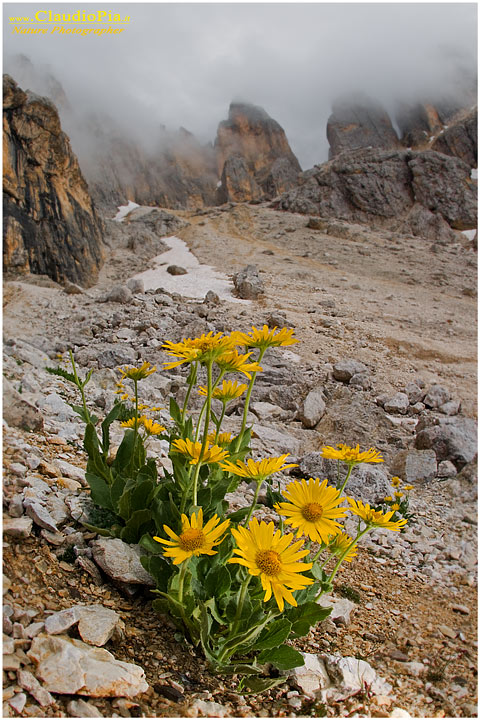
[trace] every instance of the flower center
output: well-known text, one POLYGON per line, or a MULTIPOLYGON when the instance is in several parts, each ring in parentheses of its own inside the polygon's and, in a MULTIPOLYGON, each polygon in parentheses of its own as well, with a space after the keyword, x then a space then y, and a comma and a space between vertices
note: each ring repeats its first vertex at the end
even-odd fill
POLYGON ((281 563, 279 554, 277 552, 270 550, 262 550, 257 552, 255 560, 258 568, 267 575, 272 576, 278 575, 281 569, 281 563))
POLYGON ((320 504, 314 503, 309 503, 302 508, 302 514, 306 521, 314 522, 323 516, 323 508, 320 504))
POLYGON ((201 548, 204 543, 204 535, 202 531, 194 528, 192 528, 185 531, 180 535, 179 540, 179 544, 181 549, 185 551, 194 551, 201 548))

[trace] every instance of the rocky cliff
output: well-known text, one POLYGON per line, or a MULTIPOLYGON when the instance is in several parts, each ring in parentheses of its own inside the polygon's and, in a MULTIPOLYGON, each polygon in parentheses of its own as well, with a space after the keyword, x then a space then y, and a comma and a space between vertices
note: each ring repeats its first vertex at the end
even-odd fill
POLYGON ((389 115, 382 106, 364 95, 354 98, 343 99, 334 103, 333 111, 327 123, 327 137, 330 145, 329 154, 329 160, 342 152, 368 147, 388 149, 402 147, 399 139, 392 125, 389 115))
POLYGON ((296 212, 320 215, 327 218, 336 218, 378 226, 391 227, 409 216, 413 209, 422 208, 452 228, 463 230, 475 228, 477 223, 477 182, 470 177, 470 167, 460 159, 431 151, 361 149, 350 153, 345 152, 325 164, 317 166, 301 175, 298 187, 284 194, 276 205, 280 209, 296 212))
POLYGON ((218 192, 218 202, 234 201, 241 202, 269 199, 294 187, 301 169, 298 161, 291 149, 282 127, 261 108, 247 103, 231 103, 228 119, 219 124, 215 145, 217 168, 222 182, 218 192))
POLYGON ((478 153, 477 138, 477 133, 478 115, 476 107, 468 111, 461 112, 455 116, 450 124, 439 132, 431 146, 433 150, 449 155, 460 158, 473 168, 477 168, 477 157, 478 153))
POLYGON ((5 271, 45 274, 59 282, 67 280, 87 286, 94 283, 103 258, 102 246, 103 228, 67 136, 62 131, 56 107, 47 99, 22 90, 10 76, 5 74, 3 84, 3 180, 4 202, 3 206, 4 228, 3 262, 5 271))

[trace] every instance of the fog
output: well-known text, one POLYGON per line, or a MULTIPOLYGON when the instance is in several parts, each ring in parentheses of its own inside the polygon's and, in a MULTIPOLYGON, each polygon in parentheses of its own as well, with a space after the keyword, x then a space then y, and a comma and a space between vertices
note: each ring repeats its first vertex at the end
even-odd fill
MULTIPOLYGON (((132 16, 118 35, 91 36, 53 35, 37 36, 16 34, 9 17, 33 15, 41 6, 8 2, 4 6, 4 69, 20 82, 10 58, 19 53, 27 55, 38 69, 48 67, 63 87, 77 119, 89 111, 111 116, 122 131, 148 144, 160 123, 173 130, 183 125, 203 142, 214 141, 218 122, 227 116, 229 103, 235 98, 260 105, 283 126, 289 141, 304 169, 327 158, 326 124, 335 97, 362 90, 391 111, 398 100, 435 100, 460 91, 474 80, 477 66, 476 47, 476 3, 462 4, 320 4, 131 4, 103 5, 100 9, 132 16)), ((53 12, 73 13, 83 8, 91 13, 101 7, 91 4, 76 5, 52 4, 53 12)), ((40 23, 29 27, 48 27, 49 32, 54 24, 40 23)), ((101 27, 97 22, 83 27, 101 27)), ((30 88, 43 93, 41 87, 30 88)))

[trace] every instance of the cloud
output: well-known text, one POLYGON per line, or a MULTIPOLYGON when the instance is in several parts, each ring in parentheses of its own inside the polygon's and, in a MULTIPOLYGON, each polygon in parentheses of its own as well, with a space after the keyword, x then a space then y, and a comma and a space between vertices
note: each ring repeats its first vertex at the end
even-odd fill
MULTIPOLYGON (((62 84, 75 109, 110 114, 124 131, 147 141, 160 123, 172 129, 183 125, 205 142, 214 140, 218 122, 226 117, 231 99, 241 97, 262 107, 283 126, 292 147, 304 168, 327 159, 326 123, 335 97, 350 92, 364 91, 391 109, 396 99, 434 98, 454 90, 461 78, 476 73, 476 5, 472 3, 436 4, 253 3, 229 4, 177 3, 101 5, 105 9, 132 16, 122 35, 97 37, 14 35, 8 17, 32 15, 40 6, 11 2, 4 5, 4 57, 24 52, 33 62, 47 64, 62 84)), ((84 6, 55 3, 55 12, 74 12, 84 6)))

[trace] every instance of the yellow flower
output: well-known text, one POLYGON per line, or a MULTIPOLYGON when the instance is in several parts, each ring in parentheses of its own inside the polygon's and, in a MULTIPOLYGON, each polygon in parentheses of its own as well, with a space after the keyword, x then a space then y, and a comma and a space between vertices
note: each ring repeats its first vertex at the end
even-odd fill
MULTIPOLYGON (((212 394, 212 397, 226 403, 241 396, 248 386, 246 384, 238 383, 235 381, 229 381, 223 380, 222 385, 215 388, 212 394)), ((198 389, 198 393, 203 396, 207 396, 208 391, 206 387, 200 386, 198 389)))
POLYGON ((395 498, 398 500, 403 497, 403 493, 398 491, 394 493, 395 498))
POLYGON ((178 439, 173 441, 172 445, 175 450, 191 458, 190 464, 194 465, 199 463, 204 464, 217 463, 228 457, 228 452, 216 445, 209 445, 208 442, 201 457, 202 442, 193 442, 189 439, 178 439))
POLYGON ((213 444, 217 443, 216 444, 223 448, 230 444, 232 440, 231 433, 228 432, 220 433, 216 439, 216 433, 212 432, 207 436, 207 440, 213 444))
POLYGON ((285 498, 291 502, 282 502, 274 506, 278 513, 286 517, 286 522, 294 528, 298 528, 297 538, 304 534, 314 541, 328 543, 329 535, 336 534, 341 523, 336 522, 336 518, 343 517, 347 514, 346 509, 337 507, 346 498, 340 497, 340 492, 333 487, 327 485, 328 481, 310 478, 308 482, 303 478, 301 482, 297 481, 289 483, 284 493, 285 498))
POLYGON ((129 393, 127 392, 126 392, 122 394, 120 399, 123 401, 130 399, 129 393))
POLYGON ((131 428, 140 427, 143 423, 143 416, 139 416, 136 421, 135 417, 130 418, 128 421, 121 422, 121 426, 127 428, 131 428))
POLYGON ((231 558, 228 562, 239 564, 246 567, 251 576, 259 576, 265 593, 264 602, 268 601, 273 593, 279 609, 282 613, 284 606, 284 601, 293 606, 298 605, 291 591, 303 589, 308 585, 312 585, 314 580, 299 574, 312 568, 312 563, 297 562, 308 554, 308 550, 301 550, 304 541, 296 541, 289 547, 293 535, 289 534, 282 536, 280 530, 275 531, 273 522, 267 524, 254 518, 249 522, 249 528, 239 527, 238 530, 232 529, 232 533, 238 546, 233 552, 240 557, 231 558))
POLYGON ((142 421, 148 436, 149 435, 159 435, 167 429, 160 424, 156 422, 151 419, 149 419, 142 415, 142 421))
POLYGON ((397 487, 400 485, 401 481, 399 477, 395 476, 393 478, 392 476, 391 483, 392 487, 397 487))
POLYGON ((368 450, 361 452, 358 443, 355 449, 344 444, 337 444, 337 449, 330 446, 326 446, 322 447, 322 457, 329 459, 339 460, 351 465, 370 462, 373 463, 384 462, 384 460, 381 456, 379 451, 372 447, 368 450))
MULTIPOLYGON (((350 545, 354 541, 348 534, 341 532, 336 535, 332 542, 329 544, 328 549, 331 553, 340 558, 350 545)), ((344 560, 347 562, 351 562, 353 558, 357 556, 357 549, 355 546, 345 555, 344 560)))
POLYGON ((393 500, 392 496, 386 496, 385 498, 384 496, 384 501, 387 502, 392 502, 393 500))
POLYGON ((198 556, 202 554, 213 555, 219 551, 212 549, 224 540, 222 536, 231 522, 227 519, 218 526, 219 520, 216 514, 203 526, 203 511, 200 507, 197 515, 193 513, 190 521, 184 513, 181 517, 182 525, 182 531, 179 536, 166 525, 162 526, 165 532, 173 540, 167 540, 154 536, 152 539, 168 547, 164 553, 165 557, 173 558, 173 564, 177 565, 193 556, 198 556))
POLYGON ((290 453, 278 457, 268 458, 258 461, 249 458, 246 463, 237 459, 236 464, 228 461, 221 463, 221 469, 238 476, 252 479, 256 481, 264 480, 271 475, 275 473, 295 466, 296 468, 297 464, 283 464, 290 453))
POLYGON ((126 366, 125 368, 118 368, 122 374, 124 379, 126 378, 138 381, 150 375, 156 371, 156 367, 151 365, 148 361, 145 361, 140 368, 126 366))
POLYGON ((394 512, 400 509, 400 507, 397 503, 393 503, 395 504, 391 505, 391 510, 395 511, 394 512))
POLYGON ((414 486, 410 485, 406 485, 408 486, 404 486, 403 489, 405 491, 409 491, 414 489, 414 486))
POLYGON ((190 363, 196 361, 205 364, 221 357, 224 353, 233 350, 234 344, 230 337, 225 336, 220 332, 214 335, 212 330, 207 335, 203 334, 198 338, 192 339, 188 338, 178 343, 174 343, 169 341, 162 345, 168 355, 179 358, 177 361, 164 364, 166 369, 170 369, 186 362, 190 363))
POLYGON ((263 371, 263 368, 256 362, 247 362, 252 352, 240 355, 237 350, 231 350, 215 360, 218 367, 225 372, 242 372, 247 378, 251 379, 251 373, 263 371))
POLYGON ((351 498, 347 498, 350 505, 350 511, 354 514, 362 518, 367 526, 383 528, 389 529, 395 531, 399 531, 408 521, 404 519, 397 521, 391 521, 391 517, 394 515, 394 511, 392 510, 384 514, 380 511, 375 511, 368 503, 364 505, 361 501, 356 501, 351 498))
POLYGON ((294 329, 283 328, 277 331, 277 326, 270 330, 266 324, 260 331, 253 326, 251 333, 233 332, 232 336, 237 344, 247 347, 253 347, 263 349, 269 347, 288 346, 300 342, 293 337, 294 329))

